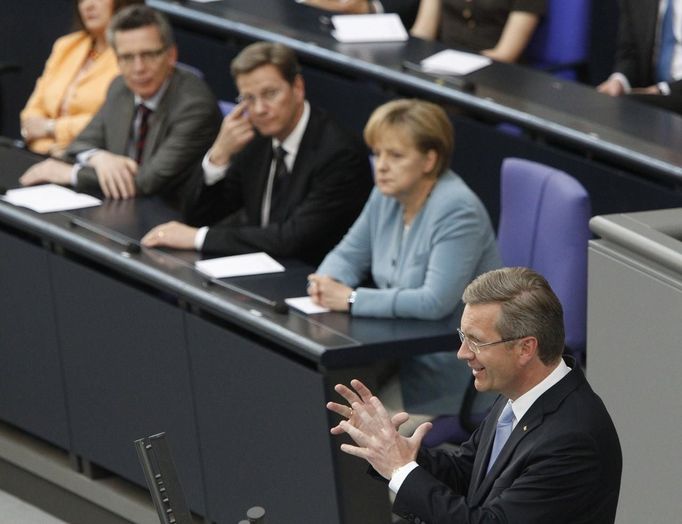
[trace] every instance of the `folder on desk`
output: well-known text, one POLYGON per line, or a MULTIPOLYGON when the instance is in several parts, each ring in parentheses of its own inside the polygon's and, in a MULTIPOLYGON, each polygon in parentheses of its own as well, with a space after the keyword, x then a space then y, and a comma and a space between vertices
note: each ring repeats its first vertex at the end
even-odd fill
POLYGON ((399 16, 393 12, 389 14, 336 15, 330 18, 334 27, 331 35, 339 41, 345 43, 397 42, 407 41, 409 36, 399 16))

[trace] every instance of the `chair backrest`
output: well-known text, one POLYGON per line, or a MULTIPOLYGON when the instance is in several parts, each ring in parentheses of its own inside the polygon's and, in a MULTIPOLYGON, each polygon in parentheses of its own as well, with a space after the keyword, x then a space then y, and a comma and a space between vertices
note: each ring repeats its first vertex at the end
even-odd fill
POLYGON ((177 62, 176 67, 192 74, 203 80, 204 78, 204 73, 198 68, 189 64, 181 62, 177 62))
POLYGON ((586 63, 589 55, 591 8, 591 0, 549 0, 547 4, 547 13, 540 23, 525 53, 526 58, 533 66, 557 73, 560 76, 576 79, 576 69, 586 63))
POLYGON ((223 116, 227 116, 234 108, 236 104, 232 102, 224 100, 219 100, 218 103, 220 109, 223 116))
POLYGON ((590 199, 586 190, 577 180, 562 171, 531 161, 515 158, 504 159, 501 171, 501 209, 498 233, 498 245, 504 266, 523 266, 532 268, 545 276, 562 303, 566 330, 566 346, 578 357, 582 357, 585 349, 586 333, 587 255, 588 241, 591 235, 588 224, 591 213, 590 199))

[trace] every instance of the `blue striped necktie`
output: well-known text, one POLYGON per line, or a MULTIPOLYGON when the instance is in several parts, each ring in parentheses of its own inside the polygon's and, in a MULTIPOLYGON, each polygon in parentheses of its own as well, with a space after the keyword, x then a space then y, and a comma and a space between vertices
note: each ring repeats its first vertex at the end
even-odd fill
POLYGON ((495 436, 487 472, 489 472, 496 460, 501 450, 508 439, 512 431, 514 416, 512 408, 511 401, 508 401, 498 420, 495 436))

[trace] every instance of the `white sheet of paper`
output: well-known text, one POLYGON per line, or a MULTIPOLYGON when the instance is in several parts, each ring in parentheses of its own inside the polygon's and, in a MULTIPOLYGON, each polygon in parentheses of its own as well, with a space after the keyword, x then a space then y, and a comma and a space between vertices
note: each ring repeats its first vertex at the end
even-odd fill
POLYGON ((301 297, 286 298, 285 302, 290 306, 303 312, 307 314, 313 314, 329 312, 330 309, 315 304, 309 296, 305 296, 301 297))
POLYGON ((447 49, 433 55, 421 61, 421 66, 425 72, 441 74, 466 75, 493 63, 491 59, 482 55, 464 52, 447 49))
POLYGON ((96 206, 101 205, 102 201, 94 197, 85 194, 79 193, 67 188, 53 184, 46 184, 37 186, 8 190, 3 198, 5 201, 14 205, 28 208, 39 213, 44 213, 71 210, 96 206))
POLYGON ((338 41, 346 43, 375 42, 396 42, 408 40, 409 36, 398 15, 394 13, 387 14, 336 15, 333 15, 331 19, 335 29, 331 33, 338 41))
POLYGON ((202 272, 214 278, 222 278, 270 273, 282 272, 286 269, 264 252, 230 256, 198 261, 195 263, 195 267, 202 272))

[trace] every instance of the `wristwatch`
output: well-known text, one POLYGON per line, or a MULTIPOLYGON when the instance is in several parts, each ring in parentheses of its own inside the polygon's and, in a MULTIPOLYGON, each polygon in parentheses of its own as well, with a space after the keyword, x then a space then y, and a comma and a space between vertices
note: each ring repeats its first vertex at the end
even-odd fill
POLYGON ((348 303, 349 308, 349 312, 353 311, 352 310, 353 304, 355 303, 357 296, 357 292, 356 290, 352 290, 348 297, 347 301, 348 303))

